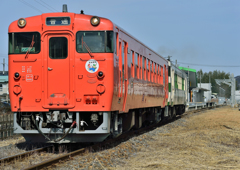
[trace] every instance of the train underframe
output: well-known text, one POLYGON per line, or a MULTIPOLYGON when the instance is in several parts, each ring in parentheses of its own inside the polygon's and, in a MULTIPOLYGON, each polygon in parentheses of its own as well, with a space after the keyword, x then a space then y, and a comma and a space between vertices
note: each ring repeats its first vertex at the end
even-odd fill
POLYGON ((171 119, 178 115, 182 115, 185 111, 185 105, 178 105, 173 107, 169 106, 164 107, 166 108, 156 107, 135 109, 131 110, 127 113, 111 112, 70 112, 62 110, 61 111, 41 112, 40 113, 34 112, 18 112, 14 113, 14 132, 20 134, 25 138, 27 142, 61 143, 76 143, 97 142, 101 142, 107 138, 112 138, 116 137, 129 130, 134 129, 138 129, 161 121, 164 119, 171 119))

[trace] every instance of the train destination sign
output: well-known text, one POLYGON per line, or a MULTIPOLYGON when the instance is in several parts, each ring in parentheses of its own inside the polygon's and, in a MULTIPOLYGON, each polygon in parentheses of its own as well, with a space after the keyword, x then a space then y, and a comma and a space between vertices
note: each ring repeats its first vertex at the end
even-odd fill
POLYGON ((57 25, 57 26, 62 25, 70 25, 70 18, 68 17, 48 17, 50 18, 46 18, 46 25, 52 26, 57 25))
POLYGON ((35 52, 35 47, 22 47, 21 50, 21 52, 27 52, 27 51, 31 52, 35 52))

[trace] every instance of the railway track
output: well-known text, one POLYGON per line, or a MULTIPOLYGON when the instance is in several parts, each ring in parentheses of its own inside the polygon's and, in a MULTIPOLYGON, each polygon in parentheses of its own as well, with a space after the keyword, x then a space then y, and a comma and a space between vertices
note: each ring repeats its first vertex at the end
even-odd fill
MULTIPOLYGON (((138 135, 144 133, 160 126, 164 126, 166 124, 170 123, 175 120, 166 120, 168 121, 159 122, 161 123, 151 125, 137 130, 127 132, 116 138, 105 141, 104 142, 89 146, 88 147, 79 149, 69 153, 64 154, 60 156, 53 158, 25 168, 25 170, 40 169, 52 166, 52 165, 60 163, 63 161, 66 161, 70 159, 75 156, 83 155, 88 153, 88 151, 96 151, 103 147, 112 146, 114 142, 115 144, 120 143, 119 141, 127 140, 135 135, 138 135)), ((22 159, 27 158, 34 153, 39 152, 44 152, 48 151, 48 152, 52 150, 53 145, 52 145, 50 146, 49 146, 33 150, 23 153, 0 159, 0 164, 3 165, 7 163, 11 163, 14 161, 22 159)), ((211 109, 213 109, 213 107, 209 108, 205 108, 197 110, 190 110, 181 115, 175 118, 180 119, 187 116, 191 113, 195 113, 200 112, 211 109)), ((221 106, 217 106, 215 107, 219 107, 221 106)))
POLYGON ((18 154, 11 156, 0 159, 0 165, 2 165, 6 163, 10 163, 14 161, 23 159, 28 157, 34 153, 40 152, 44 152, 52 150, 53 145, 49 145, 51 146, 48 146, 36 149, 29 151, 19 154, 18 154))

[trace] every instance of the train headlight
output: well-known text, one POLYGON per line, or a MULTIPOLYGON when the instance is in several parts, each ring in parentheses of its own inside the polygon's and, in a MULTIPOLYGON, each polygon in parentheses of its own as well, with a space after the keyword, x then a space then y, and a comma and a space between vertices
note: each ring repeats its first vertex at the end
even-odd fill
POLYGON ((24 18, 20 18, 18 21, 18 26, 22 28, 25 27, 26 23, 26 20, 24 18))
POLYGON ((100 21, 100 18, 96 16, 93 16, 90 21, 92 22, 90 23, 94 26, 95 26, 99 25, 100 21))

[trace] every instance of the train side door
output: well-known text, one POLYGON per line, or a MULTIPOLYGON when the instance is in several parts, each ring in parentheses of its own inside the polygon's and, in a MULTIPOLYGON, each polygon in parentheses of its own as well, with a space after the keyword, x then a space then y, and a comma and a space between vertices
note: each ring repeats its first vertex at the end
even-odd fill
POLYGON ((127 56, 127 43, 122 40, 120 40, 118 46, 119 44, 119 82, 118 93, 119 103, 122 103, 122 110, 124 113, 125 109, 126 101, 127 97, 128 87, 128 76, 127 61, 128 63, 127 56))
POLYGON ((44 81, 45 93, 45 105, 47 108, 58 107, 68 107, 70 103, 70 96, 72 96, 70 90, 71 90, 71 86, 70 84, 71 80, 70 75, 70 66, 71 52, 70 47, 72 38, 70 34, 48 34, 45 36, 44 43, 44 48, 49 50, 45 50, 44 59, 45 66, 44 69, 45 77, 44 81))

